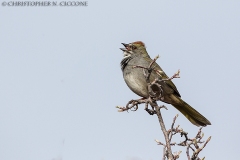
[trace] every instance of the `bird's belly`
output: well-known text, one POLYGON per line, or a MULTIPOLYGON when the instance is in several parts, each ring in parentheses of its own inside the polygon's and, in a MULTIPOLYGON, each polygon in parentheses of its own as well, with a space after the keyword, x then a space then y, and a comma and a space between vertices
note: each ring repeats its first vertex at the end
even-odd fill
POLYGON ((135 76, 135 74, 133 73, 127 73, 129 74, 125 74, 124 79, 129 88, 136 94, 142 97, 148 98, 148 95, 147 84, 144 76, 135 76))

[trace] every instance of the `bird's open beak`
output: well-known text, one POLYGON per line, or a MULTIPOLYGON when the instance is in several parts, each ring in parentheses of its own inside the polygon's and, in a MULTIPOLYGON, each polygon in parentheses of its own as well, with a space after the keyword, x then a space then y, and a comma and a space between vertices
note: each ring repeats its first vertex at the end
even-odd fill
POLYGON ((131 54, 127 48, 120 48, 123 52, 123 57, 127 57, 131 56, 131 54))
POLYGON ((126 52, 129 51, 125 48, 119 48, 124 52, 126 52))
POLYGON ((124 45, 125 48, 128 48, 129 46, 129 44, 122 43, 120 44, 124 45))
POLYGON ((122 43, 120 44, 124 45, 125 49, 128 51, 132 50, 130 49, 130 45, 128 44, 122 43))

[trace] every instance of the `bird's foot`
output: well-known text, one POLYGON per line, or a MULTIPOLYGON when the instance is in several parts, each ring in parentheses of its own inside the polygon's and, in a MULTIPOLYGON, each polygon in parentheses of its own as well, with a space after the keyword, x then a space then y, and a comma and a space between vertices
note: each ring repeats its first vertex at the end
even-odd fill
MULTIPOLYGON (((151 110, 150 108, 149 110, 148 105, 152 100, 150 101, 145 103, 145 110, 151 115, 157 114, 156 113, 156 112, 154 108, 155 107, 150 106, 153 108, 151 110)), ((150 99, 150 98, 149 97, 149 99, 150 99)))
POLYGON ((147 108, 144 109, 151 115, 153 115, 157 113, 155 110, 147 108))

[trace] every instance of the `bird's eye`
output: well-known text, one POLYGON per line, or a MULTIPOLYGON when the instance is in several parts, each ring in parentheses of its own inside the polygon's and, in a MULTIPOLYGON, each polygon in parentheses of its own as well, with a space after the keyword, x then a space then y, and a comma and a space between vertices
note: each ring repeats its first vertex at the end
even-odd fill
POLYGON ((136 49, 137 47, 133 45, 131 47, 132 49, 136 49))

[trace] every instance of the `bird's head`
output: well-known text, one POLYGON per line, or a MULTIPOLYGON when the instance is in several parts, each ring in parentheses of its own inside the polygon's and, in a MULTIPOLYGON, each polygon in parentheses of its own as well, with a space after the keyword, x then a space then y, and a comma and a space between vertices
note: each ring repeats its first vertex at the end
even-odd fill
POLYGON ((135 41, 137 42, 133 42, 128 44, 122 43, 123 44, 125 48, 120 48, 124 53, 124 57, 127 57, 135 55, 148 56, 148 54, 146 50, 145 44, 144 43, 140 41, 135 41))

